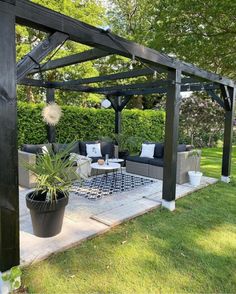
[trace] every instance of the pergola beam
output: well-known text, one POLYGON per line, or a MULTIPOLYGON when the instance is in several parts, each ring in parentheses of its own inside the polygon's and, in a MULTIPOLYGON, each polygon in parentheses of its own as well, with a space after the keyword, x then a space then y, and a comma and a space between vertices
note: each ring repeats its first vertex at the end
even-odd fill
MULTIPOLYGON (((57 59, 49 61, 50 62, 41 64, 41 70, 42 72, 60 68, 63 67, 77 64, 97 59, 103 57, 111 55, 111 54, 107 52, 100 49, 95 48, 95 49, 88 50, 84 52, 75 54, 57 59)), ((40 69, 34 69, 29 73, 38 73, 40 69)))
POLYGON ((71 81, 67 81, 63 83, 69 85, 75 85, 86 84, 103 82, 115 80, 125 79, 129 78, 133 78, 143 76, 152 75, 155 71, 155 69, 151 70, 153 69, 144 68, 146 69, 138 69, 130 71, 113 74, 101 76, 94 77, 81 79, 71 81))
MULTIPOLYGON (((106 95, 124 96, 156 94, 160 93, 161 94, 167 93, 167 86, 171 84, 171 82, 167 80, 157 81, 150 83, 144 83, 129 85, 125 85, 106 87, 92 87, 84 85, 74 85, 61 82, 49 82, 31 79, 23 79, 19 84, 28 86, 32 86, 39 87, 60 89, 66 91, 72 91, 90 93, 94 93, 106 95)), ((190 84, 190 78, 185 78, 187 79, 183 79, 184 83, 181 86, 181 92, 194 91, 192 92, 215 90, 220 88, 219 85, 211 83, 197 84, 190 84)))
POLYGON ((235 85, 234 81, 216 74, 203 70, 189 63, 183 62, 149 48, 140 45, 122 38, 102 29, 97 28, 51 10, 29 1, 25 0, 16 0, 16 22, 22 25, 28 26, 48 32, 58 31, 69 35, 69 39, 78 42, 94 47, 100 48, 111 53, 116 53, 120 55, 130 57, 134 56, 143 62, 168 69, 169 68, 181 70, 185 74, 194 75, 201 78, 224 85, 234 87, 235 85))
POLYGON ((58 32, 56 32, 50 36, 43 41, 39 44, 29 53, 20 60, 17 64, 17 82, 18 82, 24 78, 32 69, 51 52, 68 38, 68 35, 58 32))

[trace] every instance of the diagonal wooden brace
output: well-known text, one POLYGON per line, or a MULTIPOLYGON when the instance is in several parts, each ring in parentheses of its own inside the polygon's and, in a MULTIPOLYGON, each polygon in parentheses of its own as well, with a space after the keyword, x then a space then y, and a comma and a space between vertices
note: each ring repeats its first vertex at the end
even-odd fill
POLYGON ((21 59, 17 64, 17 82, 21 81, 35 66, 35 65, 40 63, 45 57, 57 47, 68 39, 68 35, 59 32, 55 32, 42 42, 36 46, 33 50, 21 59))

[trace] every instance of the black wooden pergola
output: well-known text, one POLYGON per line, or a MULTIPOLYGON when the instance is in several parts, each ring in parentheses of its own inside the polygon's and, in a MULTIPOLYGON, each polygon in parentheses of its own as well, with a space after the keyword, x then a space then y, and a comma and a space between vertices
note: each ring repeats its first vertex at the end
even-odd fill
MULTIPOLYGON (((107 96, 116 112, 116 132, 120 132, 120 118, 122 110, 133 95, 160 93, 167 93, 165 132, 165 143, 163 189, 163 202, 167 207, 175 201, 176 191, 176 169, 179 119, 179 108, 181 97, 180 92, 187 91, 205 91, 225 110, 223 159, 222 164, 222 180, 228 180, 230 176, 232 137, 232 128, 234 115, 235 95, 235 82, 227 78, 208 72, 188 63, 183 62, 115 35, 108 30, 99 29, 26 0, 0 0, 0 151, 0 160, 1 164, 0 175, 0 270, 4 271, 15 265, 19 264, 19 201, 18 178, 17 133, 16 84, 20 84, 47 88, 47 101, 54 101, 54 90, 58 89, 81 92, 96 93, 107 96), (148 67, 121 73, 63 82, 48 82, 28 78, 27 75, 41 71, 45 71, 104 57, 112 54, 116 54, 140 61, 148 67), (48 33, 48 37, 23 58, 20 62, 16 64, 15 25, 16 23, 34 28, 48 33), (68 40, 88 45, 94 48, 85 52, 50 61, 46 64, 39 64, 48 54, 68 40), (89 84, 143 76, 152 75, 154 71, 167 74, 167 80, 161 80, 143 83, 100 87, 91 87, 89 84)), ((50 140, 55 140, 54 129, 49 130, 50 140)))

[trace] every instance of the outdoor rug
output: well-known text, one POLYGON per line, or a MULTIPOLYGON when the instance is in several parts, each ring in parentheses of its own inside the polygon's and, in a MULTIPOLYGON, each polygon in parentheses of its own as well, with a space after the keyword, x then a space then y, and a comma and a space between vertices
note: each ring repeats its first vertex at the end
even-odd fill
POLYGON ((71 191, 77 195, 92 200, 97 200, 110 195, 117 193, 129 191, 137 188, 138 187, 143 186, 154 183, 154 180, 148 179, 141 177, 123 173, 117 173, 116 175, 112 174, 106 175, 108 176, 102 175, 85 180, 82 182, 75 182, 73 186, 71 191))

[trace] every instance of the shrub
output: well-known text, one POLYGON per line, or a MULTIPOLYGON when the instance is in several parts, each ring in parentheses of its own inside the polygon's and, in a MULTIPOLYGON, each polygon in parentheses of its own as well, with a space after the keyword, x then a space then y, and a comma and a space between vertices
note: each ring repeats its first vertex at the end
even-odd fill
MULTIPOLYGON (((107 137, 114 138, 114 124, 115 116, 114 111, 110 109, 106 109, 80 108, 76 106, 62 106, 63 115, 59 123, 56 127, 57 133, 57 142, 70 142, 76 140, 96 140, 103 137, 107 137)), ((151 141, 163 141, 164 133, 164 127, 165 113, 162 111, 146 110, 144 111, 135 109, 133 110, 124 110, 122 113, 122 128, 124 136, 128 138, 132 136, 138 138, 136 147, 132 152, 137 151, 144 140, 151 141)), ((18 127, 19 131, 18 144, 22 145, 23 143, 34 144, 46 143, 47 139, 47 135, 45 123, 42 120, 41 114, 43 106, 43 104, 29 104, 20 102, 22 103, 18 103, 18 127)))

